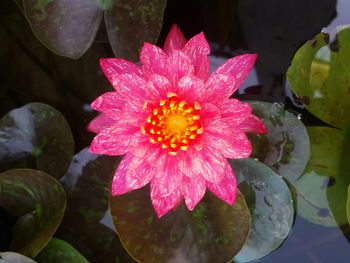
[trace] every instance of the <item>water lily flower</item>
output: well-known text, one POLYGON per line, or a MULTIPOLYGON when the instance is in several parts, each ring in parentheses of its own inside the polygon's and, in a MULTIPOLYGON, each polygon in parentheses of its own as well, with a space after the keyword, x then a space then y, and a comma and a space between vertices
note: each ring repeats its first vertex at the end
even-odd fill
POLYGON ((101 112, 89 125, 89 130, 97 133, 90 147, 91 153, 110 155, 125 155, 114 176, 111 187, 112 195, 120 195, 142 187, 150 182, 150 195, 153 206, 159 218, 184 201, 189 210, 193 210, 197 204, 203 197, 207 189, 230 205, 234 203, 237 192, 235 175, 226 158, 236 159, 249 157, 253 150, 245 132, 265 133, 266 129, 263 123, 252 114, 250 105, 228 97, 234 93, 245 79, 252 68, 256 59, 256 54, 243 54, 228 60, 209 76, 209 57, 210 49, 203 32, 187 41, 178 27, 174 25, 167 37, 163 49, 145 42, 140 55, 141 67, 123 59, 113 58, 100 59, 101 68, 115 90, 103 94, 92 103, 92 108, 101 112))

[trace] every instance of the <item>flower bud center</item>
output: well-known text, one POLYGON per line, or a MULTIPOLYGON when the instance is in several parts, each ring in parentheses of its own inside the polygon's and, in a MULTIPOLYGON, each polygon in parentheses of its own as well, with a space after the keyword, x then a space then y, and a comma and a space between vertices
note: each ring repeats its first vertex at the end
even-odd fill
POLYGON ((152 114, 148 116, 145 124, 141 126, 141 133, 150 135, 149 141, 153 144, 159 144, 163 149, 167 149, 170 155, 176 155, 181 150, 185 151, 193 141, 195 141, 198 135, 202 134, 203 130, 200 120, 200 106, 198 102, 191 103, 181 100, 175 93, 168 93, 168 100, 160 100, 159 105, 153 106, 152 114))
POLYGON ((169 133, 176 134, 181 134, 186 131, 188 124, 187 118, 180 114, 172 114, 174 115, 169 115, 166 119, 166 126, 169 132, 169 133))

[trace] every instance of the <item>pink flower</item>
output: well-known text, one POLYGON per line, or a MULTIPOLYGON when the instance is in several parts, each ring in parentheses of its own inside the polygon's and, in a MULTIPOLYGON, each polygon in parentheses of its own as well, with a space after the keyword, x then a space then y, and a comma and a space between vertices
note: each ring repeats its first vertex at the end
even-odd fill
POLYGON ((176 207, 184 199, 189 210, 193 210, 197 204, 203 197, 207 189, 230 205, 234 203, 237 191, 235 176, 226 158, 236 159, 249 157, 252 150, 250 142, 247 138, 245 132, 265 133, 266 129, 262 122, 251 113, 251 107, 246 103, 241 103, 238 99, 228 99, 238 88, 253 67, 256 58, 256 54, 244 54, 230 59, 209 76, 209 46, 202 32, 187 42, 178 27, 174 25, 168 35, 163 49, 148 43, 144 44, 140 57, 142 65, 138 66, 122 59, 114 58, 101 59, 100 63, 105 75, 116 90, 103 94, 92 103, 92 108, 102 113, 89 124, 89 129, 97 133, 90 147, 90 152, 108 155, 125 155, 114 176, 111 187, 112 195, 120 195, 142 187, 150 183, 150 194, 153 205, 159 218, 176 207))

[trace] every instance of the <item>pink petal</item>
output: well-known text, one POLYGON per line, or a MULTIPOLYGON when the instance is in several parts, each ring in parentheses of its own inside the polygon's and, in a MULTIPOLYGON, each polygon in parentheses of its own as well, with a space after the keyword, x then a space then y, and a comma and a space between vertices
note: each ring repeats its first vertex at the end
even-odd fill
POLYGON ((183 176, 182 195, 184 196, 186 205, 189 210, 192 211, 198 203, 203 197, 205 193, 206 189, 206 183, 204 179, 200 176, 193 176, 187 177, 189 176, 183 176))
POLYGON ((247 119, 251 114, 251 106, 247 103, 241 103, 239 100, 235 99, 228 99, 223 102, 219 107, 221 111, 221 120, 233 127, 238 125, 247 119))
POLYGON ((191 101, 201 102, 202 96, 203 98, 204 88, 204 84, 203 80, 197 77, 193 76, 184 76, 178 81, 177 88, 177 92, 184 100, 191 101))
POLYGON ((91 106, 93 109, 101 112, 102 111, 113 109, 116 109, 121 110, 123 107, 125 103, 123 99, 121 97, 117 92, 106 92, 94 100, 94 102, 92 102, 91 106))
POLYGON ((234 159, 245 158, 249 157, 252 151, 252 147, 250 142, 244 132, 239 129, 233 130, 228 126, 224 125, 221 121, 205 129, 205 134, 203 134, 204 138, 204 144, 210 145, 212 147, 217 149, 227 158, 234 159))
POLYGON ((202 108, 200 114, 202 124, 204 127, 205 128, 215 123, 220 120, 221 116, 221 112, 220 111, 215 105, 208 103, 201 105, 202 108))
POLYGON ((145 101, 145 94, 146 83, 144 79, 144 78, 131 74, 123 74, 116 77, 113 83, 113 86, 122 99, 129 102, 130 104, 134 104, 139 106, 142 108, 145 101))
POLYGON ((181 191, 181 185, 183 176, 178 167, 177 162, 177 156, 164 155, 156 161, 154 165, 158 168, 156 174, 151 181, 151 197, 153 205, 159 217, 160 217, 172 209, 179 204, 182 198, 181 191))
POLYGON ((131 189, 138 189, 144 186, 157 174, 158 170, 156 165, 154 165, 159 158, 159 150, 154 150, 152 151, 148 151, 143 154, 145 155, 134 155, 132 161, 128 165, 126 176, 126 185, 131 189))
POLYGON ((162 49, 154 45, 148 43, 144 43, 144 45, 141 51, 140 58, 142 65, 142 69, 144 74, 146 78, 153 74, 165 75, 166 74, 165 69, 167 60, 167 56, 163 51, 162 49))
POLYGON ((206 80, 208 77, 209 72, 210 64, 208 56, 210 53, 210 48, 208 43, 202 31, 201 33, 195 36, 189 40, 186 44, 183 49, 183 52, 191 59, 194 66, 194 75, 204 80, 206 80))
POLYGON ((140 131, 139 127, 130 126, 130 125, 117 124, 111 127, 106 128, 100 131, 95 137, 92 142, 90 146, 90 152, 98 154, 113 155, 111 156, 118 155, 122 155, 129 151, 128 150, 129 143, 132 137, 135 133, 140 131))
POLYGON ((126 193, 130 191, 131 190, 126 184, 126 173, 130 163, 134 157, 130 154, 126 154, 120 163, 116 171, 112 180, 111 188, 111 192, 113 196, 117 195, 121 195, 126 193))
POLYGON ((116 78, 121 74, 132 74, 136 75, 141 76, 141 69, 136 65, 128 61, 122 59, 116 58, 103 58, 101 59, 100 60, 100 65, 105 75, 112 84, 114 83, 115 78, 116 78))
POLYGON ((182 199, 181 191, 180 188, 177 189, 172 192, 167 196, 158 197, 153 195, 152 194, 152 189, 156 188, 158 186, 153 185, 153 188, 151 182, 151 198, 153 206, 157 214, 158 218, 160 218, 164 215, 170 211, 174 209, 181 203, 182 199))
POLYGON ((180 51, 173 51, 168 58, 167 63, 167 70, 169 78, 170 79, 171 79, 174 86, 175 86, 180 79, 184 76, 193 74, 194 70, 194 68, 191 59, 184 53, 180 51))
POLYGON ((236 86, 235 81, 236 83, 235 78, 229 75, 225 74, 212 74, 206 83, 205 87, 205 91, 204 100, 211 103, 215 104, 219 104, 229 97, 233 94, 234 87, 236 86))
POLYGON ((194 173, 203 177, 207 181, 217 183, 221 181, 224 175, 224 171, 226 160, 225 158, 219 150, 219 149, 214 148, 209 145, 204 145, 204 147, 201 151, 193 150, 191 152, 191 159, 192 165, 191 169, 194 169, 194 173))
POLYGON ((212 75, 213 77, 217 74, 221 74, 228 75, 234 78, 235 82, 231 88, 230 93, 230 95, 234 93, 244 81, 254 66, 255 61, 258 55, 254 54, 243 54, 230 59, 227 61, 216 70, 212 75))
POLYGON ((174 51, 175 50, 181 50, 184 46, 186 42, 186 40, 184 36, 179 28, 175 23, 171 28, 171 29, 166 38, 163 49, 166 54, 168 55, 174 51))
POLYGON ((254 115, 250 115, 249 117, 245 119, 242 123, 240 123, 238 127, 244 131, 249 133, 250 132, 255 133, 266 134, 268 131, 264 124, 259 118, 254 115))
POLYGON ((157 103, 158 103, 160 99, 164 99, 168 97, 167 96, 168 92, 172 91, 172 86, 168 79, 166 77, 156 74, 152 74, 154 75, 150 75, 149 80, 147 83, 146 88, 146 93, 147 99, 149 99, 157 103))
POLYGON ((103 112, 106 117, 112 119, 116 122, 115 124, 123 122, 132 125, 140 125, 149 114, 143 110, 144 97, 137 97, 136 94, 134 98, 129 98, 126 100, 121 99, 121 95, 116 92, 108 92, 103 94, 95 100, 92 104, 92 108, 98 111, 103 112))
POLYGON ((232 205, 235 201, 237 194, 237 185, 235 176, 228 162, 226 160, 226 164, 224 174, 224 178, 218 183, 213 183, 207 182, 207 186, 210 191, 218 197, 230 205, 232 205))
POLYGON ((106 116, 102 113, 103 114, 100 114, 96 117, 88 124, 88 128, 87 129, 92 132, 97 133, 101 130, 107 127, 109 127, 113 125, 115 121, 112 119, 106 116))
POLYGON ((148 151, 150 150, 144 152, 144 155, 134 155, 130 153, 126 154, 125 156, 119 165, 117 170, 113 178, 112 183, 112 195, 120 195, 128 192, 132 190, 138 189, 148 184, 155 174, 157 166, 154 165, 155 161, 158 159, 159 151, 148 151))

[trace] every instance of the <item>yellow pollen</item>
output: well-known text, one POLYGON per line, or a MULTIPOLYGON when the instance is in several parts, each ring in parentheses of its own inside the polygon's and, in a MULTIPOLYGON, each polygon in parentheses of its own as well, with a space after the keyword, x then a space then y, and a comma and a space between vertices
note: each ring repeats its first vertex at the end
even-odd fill
MULTIPOLYGON (((141 134, 148 134, 150 143, 157 145, 157 144, 169 154, 175 156, 181 151, 187 151, 192 143, 194 147, 198 143, 197 136, 203 133, 203 127, 200 120, 200 113, 201 107, 198 102, 190 103, 180 99, 176 93, 171 92, 167 94, 168 99, 159 101, 159 106, 155 106, 150 113, 145 122, 141 127, 141 134)), ((147 104, 148 108, 150 108, 152 104, 147 104)))
POLYGON ((180 148, 181 150, 186 151, 188 148, 188 146, 181 146, 180 148))
POLYGON ((146 134, 146 131, 143 125, 141 127, 141 132, 142 134, 146 134))
POLYGON ((172 92, 168 92, 167 95, 168 98, 177 97, 178 95, 176 93, 172 92))
POLYGON ((188 103, 184 101, 182 101, 179 103, 179 107, 182 108, 188 103))
POLYGON ((197 135, 193 134, 188 137, 192 140, 193 140, 197 137, 195 136, 197 135))
POLYGON ((174 134, 178 134, 178 133, 186 131, 187 125, 187 121, 185 117, 181 115, 170 115, 166 120, 166 126, 169 131, 174 134))
POLYGON ((199 103, 198 102, 194 102, 194 108, 197 110, 201 110, 201 107, 199 103))

